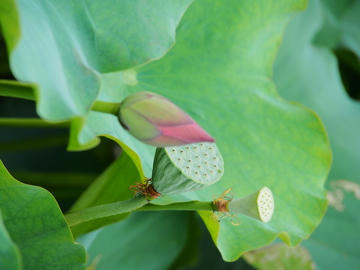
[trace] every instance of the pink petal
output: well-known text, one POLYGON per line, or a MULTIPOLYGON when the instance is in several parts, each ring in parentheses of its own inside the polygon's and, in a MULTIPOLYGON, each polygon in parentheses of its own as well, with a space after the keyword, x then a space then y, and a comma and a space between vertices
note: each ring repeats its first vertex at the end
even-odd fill
POLYGON ((182 144, 189 144, 199 142, 214 142, 214 139, 207 133, 195 122, 192 123, 183 125, 171 126, 166 126, 158 127, 162 134, 161 137, 167 137, 171 138, 176 139, 183 142, 182 144))

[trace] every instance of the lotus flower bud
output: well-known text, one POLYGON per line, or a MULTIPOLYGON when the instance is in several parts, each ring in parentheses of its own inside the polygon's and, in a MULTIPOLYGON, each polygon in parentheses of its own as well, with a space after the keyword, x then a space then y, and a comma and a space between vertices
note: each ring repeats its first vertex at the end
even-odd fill
POLYGON ((157 94, 150 92, 138 92, 129 96, 121 103, 118 116, 121 125, 131 134, 136 138, 145 143, 154 146, 161 147, 176 146, 200 142, 214 142, 214 139, 208 134, 187 114, 169 100, 157 94))

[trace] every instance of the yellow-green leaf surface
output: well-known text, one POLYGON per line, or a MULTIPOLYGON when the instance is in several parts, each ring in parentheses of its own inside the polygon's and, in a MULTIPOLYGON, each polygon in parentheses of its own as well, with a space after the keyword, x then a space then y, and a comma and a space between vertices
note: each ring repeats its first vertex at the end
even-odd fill
POLYGON ((244 259, 250 264, 260 270, 273 270, 277 269, 296 270, 315 270, 316 266, 311 259, 310 253, 304 247, 300 246, 293 248, 289 247, 284 244, 273 244, 257 250, 248 252, 244 254, 244 259))
MULTIPOLYGON (((329 136, 334 156, 333 163, 326 186, 328 190, 329 207, 323 221, 308 240, 302 243, 310 252, 319 270, 345 270, 360 269, 360 236, 359 232, 360 224, 360 172, 358 168, 360 161, 360 143, 359 139, 360 129, 360 102, 351 99, 347 94, 341 79, 336 57, 332 50, 338 48, 351 50, 360 56, 360 35, 360 22, 359 18, 360 10, 359 1, 350 1, 310 0, 308 10, 294 19, 290 24, 286 32, 275 66, 275 74, 274 78, 281 95, 287 99, 300 102, 316 111, 323 121, 329 136)), ((355 62, 359 60, 355 58, 351 60, 355 62)))
POLYGON ((0 18, 9 49, 12 50, 10 56, 10 63, 13 74, 20 81, 36 83, 40 87, 37 96, 37 112, 44 118, 51 120, 62 120, 77 116, 84 116, 91 106, 99 91, 100 85, 100 74, 134 67, 161 57, 165 54, 172 45, 175 38, 175 29, 184 12, 192 0, 167 0, 149 1, 139 0, 131 1, 127 0, 117 1, 112 0, 98 1, 46 1, 6 0, 0 9, 0 18))
MULTIPOLYGON (((278 96, 271 78, 272 65, 285 27, 295 12, 305 8, 305 1, 210 1, 200 0, 194 2, 186 12, 177 30, 177 41, 173 48, 161 59, 131 71, 107 75, 107 86, 122 78, 124 87, 118 96, 120 100, 125 93, 140 91, 152 91, 168 97, 198 121, 216 140, 225 162, 225 174, 219 182, 201 191, 166 197, 153 201, 163 204, 174 202, 193 200, 209 201, 214 196, 220 196, 222 192, 232 187, 235 196, 245 196, 267 185, 274 193, 276 208, 272 221, 266 224, 242 216, 238 217, 242 225, 235 227, 226 219, 219 224, 213 221, 212 216, 202 216, 210 232, 224 259, 229 261, 237 259, 242 253, 268 244, 278 235, 289 244, 295 245, 308 236, 320 222, 327 205, 323 186, 330 164, 330 152, 328 142, 321 122, 314 113, 299 105, 286 102, 278 96)), ((79 131, 79 136, 84 142, 94 140, 93 135, 101 131, 93 123, 90 129, 85 128, 79 131)), ((94 112, 98 116, 98 125, 109 120, 113 117, 94 112)), ((138 151, 144 167, 151 166, 152 160, 148 158, 138 151)), ((128 145, 134 141, 131 137, 118 138, 128 145)), ((113 88, 105 88, 101 91, 112 92, 113 88)), ((145 173, 148 178, 152 175, 145 173)))
POLYGON ((15 270, 21 270, 22 268, 22 264, 21 255, 17 246, 12 240, 8 232, 7 231, 2 219, 1 212, 0 213, 0 269, 15 270))
POLYGON ((23 184, 14 179, 7 171, 2 163, 0 163, 0 206, 2 213, 5 226, 12 240, 19 248, 21 255, 24 269, 85 269, 85 250, 81 245, 74 243, 73 238, 59 207, 51 194, 42 188, 23 184))

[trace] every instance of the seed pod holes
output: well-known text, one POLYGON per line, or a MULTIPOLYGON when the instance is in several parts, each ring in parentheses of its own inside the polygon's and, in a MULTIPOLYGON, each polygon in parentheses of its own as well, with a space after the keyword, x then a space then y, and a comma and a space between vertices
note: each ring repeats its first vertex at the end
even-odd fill
POLYGON ((197 143, 189 145, 165 148, 165 150, 170 159, 178 169, 184 173, 188 177, 192 179, 197 182, 205 184, 210 184, 220 179, 223 173, 224 169, 224 165, 222 157, 215 143, 197 143), (177 161, 180 152, 187 161, 186 164, 177 161), (195 169, 190 172, 187 168, 188 165, 195 169), (216 167, 216 170, 211 169, 216 167), (197 173, 193 173, 196 171, 197 173))
POLYGON ((222 157, 215 143, 198 143, 182 146, 162 148, 157 148, 155 155, 152 178, 154 190, 162 194, 173 194, 198 190, 206 187, 214 183, 220 179, 224 171, 224 165, 222 157))
POLYGON ((263 187, 259 192, 257 199, 258 210, 259 214, 260 217, 263 222, 268 222, 271 218, 274 212, 274 198, 272 193, 270 189, 266 187, 263 187))

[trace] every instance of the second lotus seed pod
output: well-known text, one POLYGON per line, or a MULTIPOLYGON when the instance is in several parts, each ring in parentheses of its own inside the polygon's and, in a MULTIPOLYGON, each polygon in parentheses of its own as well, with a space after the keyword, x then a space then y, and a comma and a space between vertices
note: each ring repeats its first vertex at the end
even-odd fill
POLYGON ((198 190, 206 187, 214 183, 220 179, 224 172, 224 164, 223 159, 215 143, 196 143, 194 144, 176 147, 158 148, 155 155, 152 179, 152 183, 156 191, 162 194, 173 194, 198 190))
POLYGON ((228 203, 227 210, 230 212, 232 212, 246 215, 266 223, 271 220, 272 216, 274 212, 274 197, 270 189, 265 186, 258 191, 251 194, 245 197, 232 200, 228 203))

